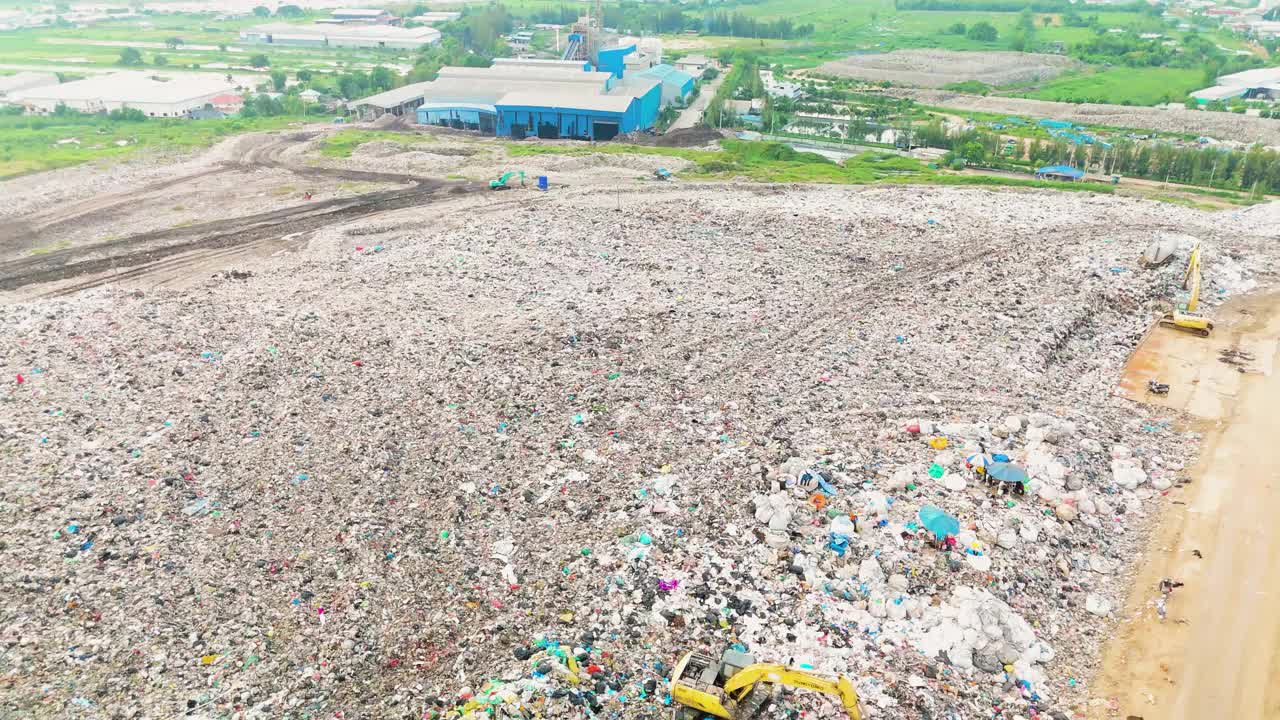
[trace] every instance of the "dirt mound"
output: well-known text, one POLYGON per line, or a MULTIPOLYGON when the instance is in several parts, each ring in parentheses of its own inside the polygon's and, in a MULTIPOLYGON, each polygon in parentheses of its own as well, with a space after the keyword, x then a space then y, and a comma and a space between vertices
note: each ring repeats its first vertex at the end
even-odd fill
POLYGON ((636 142, 640 144, 662 147, 676 147, 683 148, 700 147, 717 141, 723 138, 724 134, 715 128, 703 127, 694 127, 674 130, 664 134, 648 137, 649 142, 636 142))
POLYGON ((1076 104, 1019 98, 969 95, 938 90, 891 90, 890 94, 911 98, 923 104, 981 112, 1029 116, 1033 118, 1050 118, 1083 124, 1201 135, 1250 143, 1257 142, 1280 147, 1280 121, 1230 113, 1187 110, 1179 106, 1170 109, 1102 104, 1076 104))
POLYGON ((818 68, 818 73, 876 81, 887 81, 899 84, 938 88, 953 83, 974 80, 997 86, 1052 78, 1078 65, 1076 61, 1063 56, 1012 52, 961 52, 942 50, 898 50, 887 53, 856 55, 826 63, 818 68))

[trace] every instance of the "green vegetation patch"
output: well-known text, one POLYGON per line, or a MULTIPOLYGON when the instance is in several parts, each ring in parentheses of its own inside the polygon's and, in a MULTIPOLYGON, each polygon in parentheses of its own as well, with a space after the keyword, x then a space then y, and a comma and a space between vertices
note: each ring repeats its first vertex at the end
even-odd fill
POLYGON ((379 131, 348 129, 328 135, 320 142, 319 151, 322 156, 334 158, 349 158, 358 146, 375 141, 388 141, 395 142, 405 145, 410 145, 429 141, 426 137, 415 134, 390 131, 379 131))
POLYGON ((66 112, 47 116, 0 115, 0 179, 71 166, 97 160, 127 158, 142 149, 190 150, 206 147, 235 134, 283 128, 301 119, 287 116, 228 120, 145 119, 141 120, 114 119, 105 115, 66 112))
POLYGON ((1024 97, 1045 100, 1080 103, 1089 102, 1125 105, 1153 105, 1170 102, 1180 102, 1192 91, 1204 85, 1203 71, 1195 69, 1150 67, 1116 67, 1089 74, 1059 78, 1031 92, 1019 94, 1024 97))

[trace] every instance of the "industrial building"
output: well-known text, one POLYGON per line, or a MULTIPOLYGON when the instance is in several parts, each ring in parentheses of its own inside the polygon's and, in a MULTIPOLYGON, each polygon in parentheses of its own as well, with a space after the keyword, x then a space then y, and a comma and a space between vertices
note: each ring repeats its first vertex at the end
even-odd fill
POLYGON ((306 25, 282 23, 268 23, 240 31, 240 40, 250 43, 311 47, 415 50, 423 46, 438 43, 441 37, 440 31, 430 27, 403 28, 389 25, 375 24, 306 25))
POLYGON ((651 78, 620 78, 611 73, 533 64, 502 63, 488 68, 443 68, 438 79, 420 89, 424 101, 417 109, 418 122, 474 130, 484 133, 521 138, 529 136, 605 140, 620 134, 651 128, 655 122, 662 102, 662 82, 651 78))
POLYGON ((676 70, 673 66, 664 64, 652 67, 637 74, 636 77, 652 79, 662 83, 661 98, 663 106, 682 101, 694 90, 695 79, 689 74, 676 70))
POLYGON ((349 24, 390 24, 397 19, 386 9, 358 8, 340 8, 330 11, 331 18, 326 22, 349 24))
MULTIPOLYGON (((517 138, 529 137, 605 140, 623 134, 652 128, 663 102, 664 82, 659 78, 640 75, 620 77, 615 73, 586 70, 578 66, 580 61, 524 62, 510 60, 487 68, 443 68, 437 80, 413 88, 411 95, 422 100, 415 109, 418 122, 517 138)), ((360 101, 386 105, 388 100, 414 102, 403 98, 375 98, 360 101)))
POLYGON ((584 18, 574 25, 559 59, 499 58, 488 67, 443 67, 435 80, 394 89, 350 104, 362 117, 376 117, 383 114, 414 115, 419 123, 520 139, 526 137, 608 140, 618 135, 653 129, 662 106, 685 99, 694 89, 694 77, 661 63, 661 42, 654 38, 621 38, 603 31, 599 24, 600 10, 597 2, 594 18, 584 18))
POLYGON ((673 66, 677 69, 695 76, 701 76, 704 71, 711 66, 711 62, 706 56, 700 55, 689 55, 673 62, 673 66))
POLYGON ((452 22, 461 18, 461 12, 441 11, 430 11, 407 19, 420 24, 431 25, 452 22))
POLYGON ((1054 180, 1075 182, 1084 180, 1085 175, 1084 171, 1069 166, 1061 165, 1039 167, 1035 173, 1036 179, 1047 180, 1054 180))
POLYGON ((1229 101, 1237 98, 1248 99, 1273 99, 1280 98, 1280 68, 1257 68, 1218 77, 1216 85, 1190 93, 1201 105, 1216 101, 1229 101))
POLYGON ((137 72, 124 72, 97 76, 66 83, 17 91, 10 95, 10 100, 25 105, 30 112, 48 113, 63 105, 70 109, 88 113, 105 112, 125 108, 137 109, 150 117, 166 118, 184 117, 194 110, 200 109, 217 97, 235 89, 222 76, 210 74, 175 74, 163 77, 137 72))

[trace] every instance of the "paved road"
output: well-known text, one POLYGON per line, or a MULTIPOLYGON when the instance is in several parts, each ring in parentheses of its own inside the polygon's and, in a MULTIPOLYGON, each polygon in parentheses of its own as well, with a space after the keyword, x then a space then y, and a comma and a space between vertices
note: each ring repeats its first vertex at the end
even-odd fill
POLYGON ((670 127, 668 131, 695 127, 701 119, 703 113, 727 74, 728 67, 713 80, 702 86, 699 96, 690 107, 686 108, 670 127))

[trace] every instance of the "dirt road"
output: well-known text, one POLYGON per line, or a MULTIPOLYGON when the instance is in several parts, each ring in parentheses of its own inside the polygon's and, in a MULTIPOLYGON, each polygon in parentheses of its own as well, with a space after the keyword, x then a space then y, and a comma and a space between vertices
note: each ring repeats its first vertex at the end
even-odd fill
POLYGON ((381 184, 391 189, 287 205, 281 208, 138 233, 34 254, 19 254, 16 259, 0 262, 0 296, 16 300, 32 295, 64 295, 108 283, 153 276, 206 270, 212 260, 222 261, 293 246, 303 242, 313 231, 335 224, 403 208, 438 203, 451 196, 478 191, 481 185, 399 174, 322 167, 282 161, 282 152, 316 138, 317 131, 264 136, 257 145, 246 148, 237 161, 139 188, 96 196, 16 219, 0 230, 0 245, 22 249, 59 236, 66 227, 92 217, 108 218, 119 212, 136 211, 148 204, 172 204, 176 187, 204 182, 212 175, 251 172, 259 167, 283 170, 298 178, 331 179, 381 184))
POLYGON ((1134 356, 1118 393, 1149 401, 1142 389, 1150 376, 1172 384, 1169 396, 1154 402, 1189 412, 1204 424, 1204 442, 1191 485, 1170 491, 1174 501, 1163 514, 1137 578, 1122 621, 1106 650, 1094 693, 1110 700, 1094 707, 1091 717, 1137 717, 1146 720, 1185 720, 1208 718, 1271 720, 1280 717, 1280 552, 1280 417, 1274 409, 1280 401, 1280 376, 1274 373, 1280 324, 1280 293, 1227 304, 1214 316, 1219 328, 1209 341, 1157 328, 1134 356), (1167 618, 1162 621, 1157 610, 1160 580, 1168 578, 1185 584, 1166 598, 1167 618))

